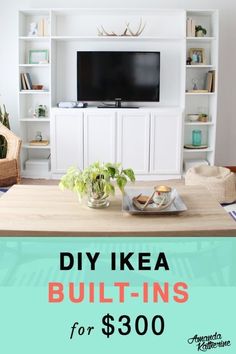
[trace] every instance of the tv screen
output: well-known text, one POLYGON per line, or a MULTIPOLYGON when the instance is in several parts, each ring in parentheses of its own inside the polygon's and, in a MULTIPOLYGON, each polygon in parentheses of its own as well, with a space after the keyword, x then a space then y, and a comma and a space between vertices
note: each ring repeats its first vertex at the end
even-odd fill
POLYGON ((123 101, 159 101, 160 81, 160 52, 123 52, 79 51, 77 54, 77 97, 78 101, 113 101, 120 98, 123 101))

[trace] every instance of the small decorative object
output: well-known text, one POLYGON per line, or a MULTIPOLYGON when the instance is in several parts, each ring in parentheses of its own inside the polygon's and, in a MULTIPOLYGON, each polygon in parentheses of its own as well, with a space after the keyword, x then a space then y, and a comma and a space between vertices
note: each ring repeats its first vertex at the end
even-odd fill
POLYGON ((188 121, 193 122, 199 121, 198 120, 199 118, 199 114, 188 114, 187 118, 188 116, 188 121))
POLYGON ((186 65, 191 65, 192 61, 192 58, 190 57, 188 57, 186 63, 186 65))
POLYGON ((199 116, 198 121, 201 122, 208 122, 208 115, 206 114, 201 113, 200 115, 199 113, 199 116))
POLYGON ((190 48, 189 51, 189 56, 191 59, 191 65, 202 65, 206 64, 205 49, 203 48, 190 48))
POLYGON ((195 27, 195 31, 196 37, 203 37, 207 34, 207 30, 200 25, 199 25, 195 27))
POLYGON ((30 29, 28 35, 29 36, 37 36, 38 34, 38 24, 36 22, 32 22, 31 24, 30 22, 30 29))
POLYGON ((171 200, 171 198, 172 188, 168 186, 162 185, 154 187, 155 193, 153 197, 153 201, 158 205, 164 205, 168 204, 171 200))
POLYGON ((46 49, 42 50, 29 50, 29 64, 47 64, 49 61, 49 51, 46 49))
POLYGON ((145 204, 149 205, 147 204, 152 204, 154 202, 152 197, 151 199, 150 196, 148 196, 140 194, 140 195, 137 196, 136 199, 139 203, 145 205, 145 204))
POLYGON ((123 194, 124 188, 129 178, 129 180, 133 182, 135 181, 135 177, 134 173, 132 169, 123 169, 120 164, 105 163, 95 162, 88 167, 82 171, 72 166, 62 178, 59 186, 63 189, 68 189, 73 191, 77 193, 80 199, 86 194, 88 198, 88 206, 92 208, 104 208, 109 206, 109 202, 108 198, 110 195, 115 193, 115 186, 111 183, 113 179, 123 194))
POLYGON ((137 30, 135 33, 132 29, 131 31, 130 24, 128 23, 126 23, 126 26, 123 32, 119 34, 115 33, 114 31, 110 32, 106 31, 102 25, 101 26, 101 30, 100 28, 96 28, 98 29, 98 36, 116 36, 120 37, 125 36, 130 36, 137 37, 141 35, 144 30, 146 23, 143 24, 142 18, 141 17, 140 22, 137 30))
POLYGON ((194 78, 193 80, 192 78, 193 87, 193 91, 198 90, 198 85, 197 87, 198 79, 194 78))
POLYGON ((43 85, 39 84, 35 85, 32 85, 32 89, 35 90, 42 90, 43 89, 43 85))
POLYGON ((31 119, 31 117, 36 118, 37 117, 36 114, 35 110, 31 107, 28 109, 28 115, 31 119))
POLYGON ((170 203, 164 205, 153 203, 155 202, 149 203, 144 209, 144 204, 139 202, 140 197, 144 196, 150 198, 155 191, 151 188, 139 189, 139 194, 137 195, 138 188, 127 187, 126 192, 123 196, 122 210, 132 215, 167 215, 167 216, 171 214, 176 215, 180 213, 185 212, 187 208, 178 193, 176 189, 172 189, 171 199, 170 203))
POLYGON ((37 105, 35 109, 35 113, 37 118, 43 117, 43 118, 47 116, 47 106, 45 105, 37 105))
POLYGON ((201 146, 202 140, 202 134, 201 130, 193 130, 192 133, 192 145, 195 146, 201 146))
POLYGON ((42 135, 42 134, 39 130, 36 134, 35 139, 37 142, 41 142, 43 140, 42 135))
POLYGON ((184 204, 181 199, 176 190, 171 188, 167 186, 156 186, 156 187, 143 190, 144 194, 140 193, 137 196, 137 188, 127 188, 124 196, 123 197, 123 210, 131 214, 167 214, 171 213, 175 214, 188 210, 184 204))
MULTIPOLYGON (((208 90, 206 89, 199 89, 198 85, 199 79, 195 78, 192 79, 193 87, 194 88, 186 90, 186 92, 191 93, 195 93, 193 94, 199 93, 197 94, 204 93, 208 93, 208 90)), ((201 85, 199 86, 203 86, 203 82, 202 84, 200 79, 200 83, 201 85)))

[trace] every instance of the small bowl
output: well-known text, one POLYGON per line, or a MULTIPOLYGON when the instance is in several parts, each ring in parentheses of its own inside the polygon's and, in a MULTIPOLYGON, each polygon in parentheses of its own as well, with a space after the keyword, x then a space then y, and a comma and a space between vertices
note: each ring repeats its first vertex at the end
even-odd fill
POLYGON ((43 89, 43 85, 42 85, 36 84, 38 85, 32 85, 32 89, 35 90, 42 90, 43 89))
POLYGON ((188 114, 188 120, 192 122, 198 121, 199 117, 199 114, 188 114))

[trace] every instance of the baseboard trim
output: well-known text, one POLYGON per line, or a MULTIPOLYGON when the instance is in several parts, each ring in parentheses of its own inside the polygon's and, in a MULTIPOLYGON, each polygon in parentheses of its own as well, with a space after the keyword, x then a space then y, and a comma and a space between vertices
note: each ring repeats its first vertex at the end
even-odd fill
POLYGON ((229 169, 233 172, 236 173, 236 166, 224 166, 229 169))

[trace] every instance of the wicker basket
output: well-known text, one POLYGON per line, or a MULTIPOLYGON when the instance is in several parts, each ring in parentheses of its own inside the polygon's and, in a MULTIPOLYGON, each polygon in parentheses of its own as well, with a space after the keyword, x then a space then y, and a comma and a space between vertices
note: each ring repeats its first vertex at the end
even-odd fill
POLYGON ((12 132, 1 123, 0 124, 0 135, 4 136, 7 142, 7 154, 6 158, 2 159, 0 159, 0 186, 4 187, 12 185, 16 183, 19 183, 20 179, 20 168, 19 159, 21 143, 21 140, 12 132))

